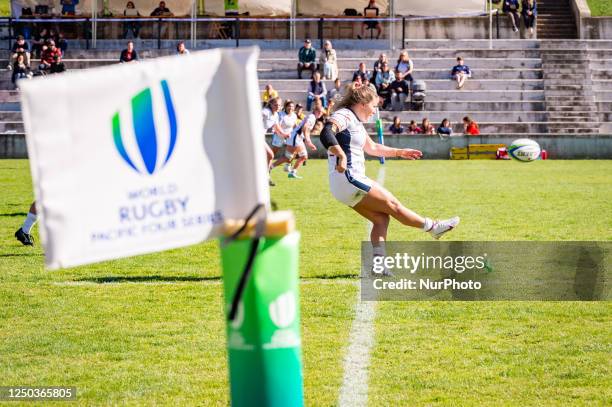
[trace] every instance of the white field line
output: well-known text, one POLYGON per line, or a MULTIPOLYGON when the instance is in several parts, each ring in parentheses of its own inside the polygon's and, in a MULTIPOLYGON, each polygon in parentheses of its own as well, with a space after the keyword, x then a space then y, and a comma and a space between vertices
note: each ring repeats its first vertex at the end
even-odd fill
MULTIPOLYGON (((370 362, 370 353, 375 341, 374 334, 374 324, 376 313, 376 301, 361 301, 361 285, 360 283, 356 302, 355 315, 349 337, 349 345, 344 360, 343 366, 344 374, 339 396, 339 407, 356 407, 367 406, 368 396, 368 374, 370 362)), ((383 164, 379 169, 377 181, 380 185, 384 185, 385 173, 385 167, 383 164)), ((367 222, 367 228, 366 241, 369 240, 369 236, 372 228, 371 222, 367 222)))

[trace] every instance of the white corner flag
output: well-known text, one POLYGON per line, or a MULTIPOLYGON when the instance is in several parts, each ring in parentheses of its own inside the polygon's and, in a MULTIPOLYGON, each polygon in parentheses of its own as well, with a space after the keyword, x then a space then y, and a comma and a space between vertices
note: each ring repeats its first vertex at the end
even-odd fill
POLYGON ((270 204, 256 68, 258 51, 252 48, 243 50, 217 50, 197 52, 187 56, 165 57, 135 64, 125 64, 68 73, 20 82, 27 142, 38 210, 41 217, 40 231, 47 266, 52 269, 153 252, 197 243, 218 235, 225 218, 244 218, 259 203, 270 204))

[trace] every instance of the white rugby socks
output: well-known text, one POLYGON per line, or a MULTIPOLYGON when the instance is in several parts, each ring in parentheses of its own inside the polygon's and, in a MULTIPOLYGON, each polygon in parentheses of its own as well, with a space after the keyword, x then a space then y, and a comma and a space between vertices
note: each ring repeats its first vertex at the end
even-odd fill
POLYGON ((424 224, 422 230, 426 232, 430 231, 432 228, 434 224, 433 220, 429 218, 424 218, 424 224))
POLYGON ((32 228, 36 222, 37 220, 37 215, 30 212, 31 213, 28 213, 23 225, 22 224, 22 229, 25 233, 30 234, 32 228))

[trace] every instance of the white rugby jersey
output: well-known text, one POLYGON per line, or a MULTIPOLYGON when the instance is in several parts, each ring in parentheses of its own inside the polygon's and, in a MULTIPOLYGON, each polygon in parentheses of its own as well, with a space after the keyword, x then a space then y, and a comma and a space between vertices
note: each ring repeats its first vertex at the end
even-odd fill
POLYGON ((297 122, 297 117, 295 113, 288 114, 283 111, 284 112, 280 112, 279 117, 279 124, 281 128, 284 132, 291 132, 294 128, 297 122))
MULTIPOLYGON (((353 175, 360 175, 365 176, 365 167, 364 146, 368 135, 363 124, 357 117, 353 111, 347 108, 342 108, 333 113, 328 120, 335 124, 339 128, 336 137, 337 141, 347 157, 347 167, 353 175)), ((336 155, 328 154, 328 165, 330 173, 335 171, 336 161, 336 155)))
POLYGON ((301 143, 305 139, 302 133, 304 128, 309 130, 307 131, 312 131, 316 123, 316 117, 314 113, 309 113, 300 123, 299 125, 295 127, 288 141, 289 145, 296 146, 301 143))
POLYGON ((263 125, 266 132, 267 132, 271 131, 272 127, 279 122, 279 114, 278 112, 272 113, 271 109, 267 108, 263 108, 262 113, 263 125))

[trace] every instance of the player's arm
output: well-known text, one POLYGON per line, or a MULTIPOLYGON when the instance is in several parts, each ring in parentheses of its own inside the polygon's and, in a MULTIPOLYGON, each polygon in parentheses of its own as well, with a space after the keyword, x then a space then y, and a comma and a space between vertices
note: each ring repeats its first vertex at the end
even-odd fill
POLYGON ((311 134, 312 128, 309 126, 304 126, 303 130, 303 134, 305 139, 305 143, 312 151, 316 151, 317 149, 316 145, 313 144, 310 137, 310 132, 311 134))
POLYGON ((399 149, 390 147, 380 144, 376 143, 368 136, 365 143, 364 150, 367 154, 378 157, 384 157, 388 158, 393 157, 414 160, 421 158, 422 152, 418 150, 410 149, 399 149))
POLYGON ((331 121, 328 121, 321 132, 320 136, 320 140, 323 145, 328 151, 330 153, 337 157, 336 172, 344 173, 347 167, 347 160, 346 156, 344 152, 341 148, 337 140, 336 135, 338 132, 338 128, 337 124, 331 121))
POLYGON ((273 127, 273 132, 284 138, 288 138, 290 135, 290 133, 283 131, 282 127, 277 123, 275 123, 273 127))

